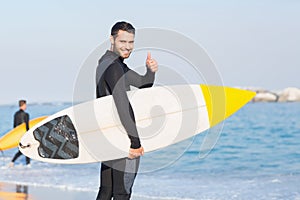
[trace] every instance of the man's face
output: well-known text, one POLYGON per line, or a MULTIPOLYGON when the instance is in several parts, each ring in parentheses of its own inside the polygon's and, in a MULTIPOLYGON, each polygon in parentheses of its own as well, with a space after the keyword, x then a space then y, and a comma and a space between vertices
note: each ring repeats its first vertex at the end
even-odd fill
POLYGON ((27 106, 28 105, 24 104, 20 107, 20 109, 25 110, 26 110, 27 106))
POLYGON ((119 30, 118 34, 116 38, 113 38, 111 35, 110 40, 112 45, 112 49, 111 50, 120 56, 125 59, 129 57, 134 47, 134 36, 136 36, 132 33, 127 32, 125 31, 119 30))

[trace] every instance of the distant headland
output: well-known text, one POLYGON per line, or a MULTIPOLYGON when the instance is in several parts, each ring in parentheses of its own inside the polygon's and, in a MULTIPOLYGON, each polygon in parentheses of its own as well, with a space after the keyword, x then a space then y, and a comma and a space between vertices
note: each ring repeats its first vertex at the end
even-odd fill
POLYGON ((252 99, 252 102, 300 102, 300 89, 295 87, 289 87, 282 90, 276 91, 272 91, 259 88, 242 88, 245 89, 250 90, 256 92, 256 96, 252 99))

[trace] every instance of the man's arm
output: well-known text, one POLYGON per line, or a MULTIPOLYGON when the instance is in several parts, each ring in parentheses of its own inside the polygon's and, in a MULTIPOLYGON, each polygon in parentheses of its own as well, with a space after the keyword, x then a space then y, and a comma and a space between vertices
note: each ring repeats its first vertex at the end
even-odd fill
POLYGON ((156 60, 151 57, 151 53, 149 52, 148 51, 146 62, 147 73, 143 76, 140 75, 133 71, 128 68, 128 70, 126 74, 126 79, 129 83, 129 84, 138 88, 142 88, 151 87, 153 86, 154 79, 155 77, 155 73, 158 69, 158 64, 156 60))
POLYGON ((16 112, 14 115, 14 120, 13 125, 14 129, 17 125, 16 112))
POLYGON ((26 126, 26 131, 30 130, 29 129, 29 114, 27 113, 25 113, 24 119, 26 126))
POLYGON ((105 76, 105 80, 108 86, 112 92, 112 94, 121 122, 127 133, 130 139, 131 143, 131 144, 130 148, 135 149, 137 149, 141 147, 140 141, 136 127, 134 114, 130 103, 126 92, 125 79, 124 81, 125 78, 123 70, 119 64, 115 63, 112 63, 107 70, 104 75, 105 76))
POLYGON ((155 73, 153 72, 148 68, 146 74, 143 76, 140 75, 134 71, 128 68, 128 71, 126 73, 126 79, 130 85, 131 85, 140 89, 143 88, 152 87, 154 82, 155 77, 155 73))

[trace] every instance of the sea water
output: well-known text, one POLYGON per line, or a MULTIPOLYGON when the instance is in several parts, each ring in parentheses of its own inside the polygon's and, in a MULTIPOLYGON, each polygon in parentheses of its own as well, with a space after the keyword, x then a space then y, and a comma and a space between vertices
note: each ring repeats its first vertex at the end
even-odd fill
MULTIPOLYGON (((133 190, 133 197, 160 199, 235 199, 267 199, 300 200, 300 103, 249 103, 219 126, 180 143, 174 145, 162 150, 147 154, 142 157, 140 169, 133 190)), ((6 168, 17 149, 12 149, 3 152, 0 158, 0 182, 20 183, 26 185, 36 185, 53 188, 59 188, 71 191, 87 191, 95 198, 99 185, 99 163, 72 165, 50 164, 37 161, 31 161, 31 168, 24 167, 25 161, 24 157, 18 159, 14 168, 6 168)), ((28 109, 31 119, 44 115, 50 115, 73 104, 70 103, 49 103, 45 104, 29 104, 28 109)), ((19 109, 15 106, 3 105, 0 109, 0 137, 12 128, 13 113, 19 109)))

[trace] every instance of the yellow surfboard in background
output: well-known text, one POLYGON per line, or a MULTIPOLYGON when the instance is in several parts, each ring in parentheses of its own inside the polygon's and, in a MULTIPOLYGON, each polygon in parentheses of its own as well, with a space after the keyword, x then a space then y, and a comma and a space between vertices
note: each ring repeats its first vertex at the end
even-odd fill
MULTIPOLYGON (((26 127, 25 123, 22 123, 22 124, 16 127, 7 133, 2 137, 0 139, 0 150, 2 151, 17 147, 18 147, 20 139, 24 134, 26 131, 26 127)), ((47 116, 43 116, 30 120, 29 123, 29 128, 33 127, 34 125, 43 120, 47 118, 47 116)))

